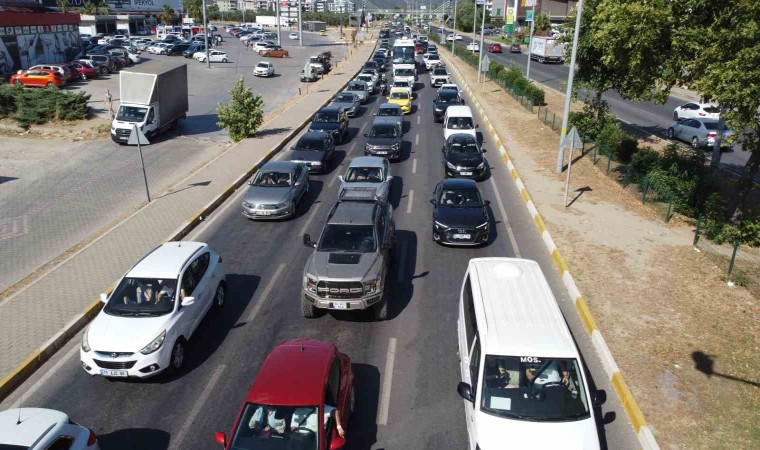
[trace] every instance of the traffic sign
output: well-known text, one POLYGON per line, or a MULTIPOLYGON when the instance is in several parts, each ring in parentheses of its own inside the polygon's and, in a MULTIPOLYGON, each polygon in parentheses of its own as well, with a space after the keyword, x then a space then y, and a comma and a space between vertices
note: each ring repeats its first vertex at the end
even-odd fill
POLYGON ((481 72, 488 72, 488 71, 490 64, 490 59, 488 55, 484 55, 481 62, 481 72))
POLYGON ((583 148, 583 143, 579 134, 576 127, 573 127, 564 137, 561 144, 563 148, 568 148, 579 149, 583 148))
POLYGON ((136 126, 134 126, 130 134, 128 141, 128 145, 149 145, 150 143, 143 132, 136 126))
POLYGON ((534 19, 534 10, 527 10, 526 13, 526 22, 532 22, 534 19))

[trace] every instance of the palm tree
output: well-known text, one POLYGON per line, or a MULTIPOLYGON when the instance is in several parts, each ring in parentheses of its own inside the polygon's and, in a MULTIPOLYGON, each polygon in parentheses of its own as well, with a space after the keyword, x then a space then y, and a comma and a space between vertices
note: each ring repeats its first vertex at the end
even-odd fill
POLYGON ((104 15, 108 15, 110 12, 109 7, 105 0, 102 0, 96 7, 96 14, 99 13, 104 15))
POLYGON ((68 3, 66 0, 58 0, 56 4, 57 9, 62 13, 66 13, 69 12, 69 8, 68 3))
POLYGON ((96 15, 98 10, 98 7, 93 3, 89 1, 87 1, 83 6, 83 10, 84 14, 89 15, 96 15))
POLYGON ((185 10, 190 17, 197 20, 195 22, 202 22, 203 18, 203 9, 202 0, 185 0, 185 10))
POLYGON ((165 25, 169 25, 173 22, 174 11, 168 4, 164 4, 162 8, 162 11, 159 17, 164 24, 165 25))

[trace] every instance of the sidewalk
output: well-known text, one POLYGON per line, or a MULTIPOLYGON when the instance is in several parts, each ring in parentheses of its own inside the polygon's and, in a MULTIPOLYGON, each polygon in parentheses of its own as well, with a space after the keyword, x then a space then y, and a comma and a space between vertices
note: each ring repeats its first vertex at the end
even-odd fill
POLYGON ((220 204, 245 181, 256 166, 273 155, 308 122, 317 109, 328 102, 360 69, 374 49, 374 43, 365 43, 353 50, 351 58, 290 107, 274 118, 259 131, 259 137, 242 141, 178 184, 170 195, 164 195, 137 211, 121 223, 63 262, 55 269, 0 305, 0 400, 7 394, 87 323, 100 309, 99 294, 107 291, 132 264, 162 242, 183 236, 211 210, 220 204))

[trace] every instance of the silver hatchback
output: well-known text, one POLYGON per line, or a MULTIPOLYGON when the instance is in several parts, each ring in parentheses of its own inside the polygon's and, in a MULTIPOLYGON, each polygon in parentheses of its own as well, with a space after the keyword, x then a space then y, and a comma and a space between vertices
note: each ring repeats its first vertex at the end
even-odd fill
MULTIPOLYGON (((681 119, 671 124, 667 131, 667 137, 670 139, 678 139, 684 141, 689 142, 693 148, 697 148, 707 146, 713 146, 719 130, 719 121, 714 119, 693 118, 689 119, 681 119)), ((735 136, 734 134, 724 123, 723 128, 723 147, 730 147, 734 144, 735 136)))
POLYGON ((280 219, 294 216, 299 202, 309 190, 309 182, 308 169, 303 163, 279 162, 269 162, 260 168, 249 183, 249 187, 242 201, 242 215, 251 219, 280 219))

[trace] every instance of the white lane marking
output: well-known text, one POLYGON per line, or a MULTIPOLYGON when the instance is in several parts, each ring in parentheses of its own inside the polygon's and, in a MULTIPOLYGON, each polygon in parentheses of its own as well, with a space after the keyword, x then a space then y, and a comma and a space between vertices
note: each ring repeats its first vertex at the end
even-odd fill
POLYGON ((522 258, 521 253, 518 246, 511 226, 508 219, 499 191, 495 182, 493 174, 492 173, 490 180, 492 187, 494 191, 501 215, 502 217, 502 221, 507 231, 508 236, 513 249, 517 258, 522 258))
POLYGON ((377 425, 387 425, 390 397, 391 399, 391 390, 393 371, 395 360, 396 342, 396 338, 390 338, 384 374, 383 375, 383 382, 381 390, 381 397, 379 407, 377 425))
POLYGON ((404 281, 405 272, 406 254, 406 242, 402 242, 400 246, 399 251, 399 260, 397 269, 398 269, 397 277, 397 281, 400 283, 404 281))
POLYGON ((29 398, 34 395, 36 391, 46 384, 51 377, 60 374, 61 367, 72 359, 75 353, 79 350, 80 346, 78 343, 54 365, 37 381, 25 392, 21 395, 19 399, 14 402, 11 408, 17 408, 30 405, 23 405, 24 400, 29 398))
POLYGON ((332 188, 334 184, 338 179, 338 175, 333 176, 328 184, 328 188, 332 188))
POLYGON ((416 174, 417 164, 417 158, 413 159, 412 168, 412 174, 416 174))
POLYGON ((215 385, 221 376, 226 366, 223 364, 218 366, 207 383, 203 387, 203 389, 196 401, 193 407, 179 431, 176 435, 179 439, 173 442, 170 448, 187 448, 182 445, 184 440, 187 436, 190 426, 192 425, 204 404, 212 392, 215 385))
POLYGON ((297 236, 301 236, 305 233, 321 205, 321 203, 317 203, 319 204, 316 204, 312 212, 304 224, 302 228, 297 236))
POLYGON ((417 124, 419 125, 421 122, 421 116, 418 116, 417 119, 417 124))
POLYGON ((253 321, 264 303, 269 296, 270 293, 283 271, 286 265, 285 263, 281 263, 278 267, 274 274, 265 288, 262 292, 250 313, 244 322, 249 323, 253 321))
POLYGON ((418 134, 416 135, 415 136, 415 145, 419 145, 419 134, 418 134))
POLYGON ((406 209, 407 214, 411 214, 413 205, 414 194, 414 190, 410 190, 408 195, 408 199, 407 210, 406 209))

